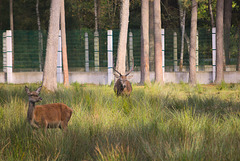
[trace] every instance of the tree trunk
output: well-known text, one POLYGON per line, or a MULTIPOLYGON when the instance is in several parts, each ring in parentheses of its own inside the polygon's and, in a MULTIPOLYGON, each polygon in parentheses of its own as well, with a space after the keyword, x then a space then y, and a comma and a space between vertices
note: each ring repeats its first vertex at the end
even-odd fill
POLYGON ((14 68, 14 30, 13 15, 13 0, 8 1, 10 2, 10 27, 12 35, 12 68, 14 68))
POLYGON ((149 33, 150 34, 149 41, 150 41, 149 44, 150 48, 149 49, 149 53, 150 57, 149 58, 150 65, 149 68, 150 66, 150 71, 153 71, 154 69, 154 2, 155 1, 151 0, 149 2, 149 30, 150 28, 149 33))
POLYGON ((97 0, 97 8, 98 22, 98 29, 101 29, 101 22, 100 24, 101 20, 100 22, 101 12, 101 0, 97 0))
POLYGON ((184 41, 185 29, 185 25, 186 9, 180 4, 179 3, 180 10, 179 8, 180 14, 180 19, 181 33, 182 31, 181 36, 181 49, 180 58, 179 71, 182 71, 183 69, 183 64, 184 48, 184 41))
POLYGON ((209 0, 208 3, 208 7, 211 19, 211 24, 212 28, 215 27, 215 22, 212 10, 212 0, 209 0))
POLYGON ((238 41, 239 45, 238 46, 238 50, 237 63, 236 70, 239 71, 240 71, 240 22, 237 23, 239 23, 238 26, 238 41))
POLYGON ((117 58, 117 66, 116 68, 120 73, 125 74, 125 63, 126 57, 127 39, 128 31, 129 13, 129 0, 122 0, 121 15, 120 31, 118 47, 117 58))
POLYGON ((39 10, 39 0, 36 0, 36 13, 37 17, 38 31, 38 39, 39 55, 39 66, 40 72, 43 71, 43 60, 42 62, 43 54, 43 41, 41 29, 41 24, 39 10))
POLYGON ((61 17, 60 15, 61 19, 61 35, 62 47, 62 51, 63 67, 64 83, 64 84, 66 87, 69 86, 69 81, 68 66, 67 53, 66 36, 65 18, 65 7, 64 0, 62 0, 61 9, 61 17))
POLYGON ((98 11, 97 13, 98 9, 97 4, 97 0, 94 0, 94 7, 95 21, 95 31, 98 31, 98 11))
POLYGON ((224 63, 223 58, 224 60, 223 53, 223 44, 224 46, 223 39, 223 24, 224 0, 217 0, 217 5, 216 22, 216 41, 217 48, 216 53, 217 51, 216 64, 216 77, 215 82, 216 84, 220 84, 224 79, 223 67, 224 63))
POLYGON ((197 4, 196 0, 192 0, 192 9, 191 24, 190 41, 190 46, 189 63, 189 81, 190 85, 195 85, 197 83, 196 74, 196 44, 197 28, 197 4))
POLYGON ((224 3, 224 41, 225 59, 226 65, 230 64, 230 55, 229 51, 230 39, 231 21, 232 13, 232 0, 225 0, 224 3))
POLYGON ((190 53, 190 40, 186 32, 185 31, 184 38, 187 44, 188 49, 188 53, 190 53))
POLYGON ((141 84, 147 83, 148 85, 150 82, 149 63, 149 1, 147 0, 142 0, 141 13, 141 49, 141 84))
POLYGON ((51 3, 50 15, 49 26, 48 36, 47 43, 46 55, 44 71, 43 76, 43 86, 47 89, 51 91, 55 91, 57 88, 57 77, 56 73, 57 69, 57 58, 58 44, 59 24, 60 13, 61 3, 59 3, 59 0, 52 0, 51 3))
POLYGON ((155 60, 155 82, 158 83, 163 84, 163 78, 162 61, 162 50, 161 33, 161 9, 160 0, 154 0, 154 34, 155 32, 154 38, 155 60))

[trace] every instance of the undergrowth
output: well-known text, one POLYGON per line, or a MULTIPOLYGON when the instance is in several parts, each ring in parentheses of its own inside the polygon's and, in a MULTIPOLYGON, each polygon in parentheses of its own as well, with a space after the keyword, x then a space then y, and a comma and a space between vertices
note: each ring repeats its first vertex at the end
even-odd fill
MULTIPOLYGON (((68 89, 60 85, 57 91, 53 93, 42 90, 40 96, 44 99, 38 104, 43 104, 61 102, 66 104, 73 109, 73 114, 68 126, 68 130, 64 132, 59 129, 48 129, 46 133, 41 129, 32 129, 26 120, 28 105, 28 99, 23 85, 14 85, 0 84, 0 160, 145 160, 240 160, 240 107, 240 84, 202 85, 199 84, 193 87, 183 83, 177 84, 166 84, 162 86, 155 84, 144 86, 133 85, 133 92, 129 98, 117 97, 113 91, 113 86, 105 86, 85 85, 74 83, 68 89)), ((39 84, 27 84, 32 91, 38 88, 39 84)))

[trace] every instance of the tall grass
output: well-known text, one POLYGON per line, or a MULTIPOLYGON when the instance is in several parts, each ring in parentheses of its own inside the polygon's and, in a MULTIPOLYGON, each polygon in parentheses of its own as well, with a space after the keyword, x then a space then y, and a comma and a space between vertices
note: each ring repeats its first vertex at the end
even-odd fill
MULTIPOLYGON (((130 98, 116 97, 113 91, 113 86, 105 86, 83 85, 77 83, 73 83, 70 88, 65 88, 59 84, 59 90, 53 93, 49 93, 43 89, 41 93, 43 101, 38 104, 44 104, 58 102, 63 102, 73 109, 73 114, 69 124, 68 131, 64 132, 59 129, 49 129, 46 134, 42 129, 36 130, 31 128, 26 119, 28 104, 28 99, 24 89, 24 85, 14 85, 0 84, 0 160, 145 160, 240 160, 240 98, 240 84, 222 84, 217 86, 207 85, 199 85, 192 87, 187 84, 168 84, 161 86, 154 84, 150 86, 133 86, 133 92, 130 98)), ((31 90, 37 89, 38 84, 29 84, 31 90)))

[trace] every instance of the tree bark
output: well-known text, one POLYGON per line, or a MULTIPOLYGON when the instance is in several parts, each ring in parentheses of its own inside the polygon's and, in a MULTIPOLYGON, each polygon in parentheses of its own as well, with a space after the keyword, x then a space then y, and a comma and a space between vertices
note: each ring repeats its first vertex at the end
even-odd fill
POLYGON ((211 19, 211 24, 212 28, 215 27, 215 22, 212 10, 212 0, 209 0, 208 2, 208 6, 209 12, 211 19))
POLYGON ((118 47, 117 58, 117 66, 116 68, 120 73, 125 74, 125 63, 126 57, 127 39, 128 31, 129 13, 129 0, 122 0, 121 15, 120 31, 118 47))
POLYGON ((181 33, 182 31, 181 36, 181 49, 180 58, 179 71, 181 72, 183 69, 183 64, 184 48, 184 41, 185 29, 185 25, 186 9, 180 4, 179 3, 180 10, 179 8, 180 15, 180 19, 181 33))
POLYGON ((97 0, 97 12, 98 18, 97 16, 98 20, 98 29, 101 29, 101 22, 100 18, 101 16, 101 0, 97 0))
POLYGON ((62 51, 63 67, 64 83, 64 84, 67 88, 69 85, 69 81, 68 66, 67 53, 66 36, 65 18, 65 7, 64 0, 62 0, 61 9, 61 17, 60 15, 61 19, 61 35, 62 47, 62 51))
POLYGON ((154 2, 155 1, 151 0, 149 2, 149 30, 150 28, 149 32, 150 36, 149 34, 149 56, 150 54, 149 58, 150 66, 149 64, 150 70, 151 71, 155 70, 154 69, 154 54, 155 56, 154 51, 154 2))
POLYGON ((239 71, 240 71, 240 22, 237 23, 239 23, 238 26, 238 41, 239 45, 238 46, 238 50, 237 63, 236 70, 239 71))
POLYGON ((13 14, 13 0, 8 1, 10 2, 10 27, 12 35, 12 68, 14 68, 14 29, 13 14))
POLYGON ((147 0, 142 0, 141 13, 141 49, 141 79, 140 83, 142 84, 146 83, 149 84, 150 82, 149 64, 149 1, 147 0))
POLYGON ((195 85, 197 83, 196 76, 196 43, 197 27, 197 4, 196 0, 192 0, 192 9, 191 24, 190 41, 190 46, 189 63, 189 84, 191 85, 195 85))
POLYGON ((223 47, 224 43, 223 42, 223 24, 224 0, 217 0, 217 5, 216 22, 216 41, 217 48, 216 53, 217 51, 216 64, 216 77, 215 82, 216 84, 220 84, 224 79, 223 66, 224 66, 223 47))
POLYGON ((37 17, 38 31, 38 39, 39 55, 39 66, 40 72, 43 71, 43 60, 42 62, 43 56, 43 41, 41 29, 41 24, 39 10, 39 0, 36 0, 36 13, 37 17))
POLYGON ((232 15, 232 0, 225 0, 224 3, 224 45, 225 55, 225 59, 226 65, 230 64, 230 55, 229 51, 230 39, 231 21, 232 15))
POLYGON ((59 0, 52 0, 51 3, 50 14, 49 27, 47 43, 46 55, 44 71, 43 76, 43 86, 47 89, 51 91, 55 91, 57 88, 57 77, 56 73, 57 69, 57 59, 58 43, 59 25, 60 13, 61 3, 59 3, 59 0))
POLYGON ((161 7, 160 0, 154 0, 154 34, 155 32, 154 38, 155 60, 155 82, 158 83, 163 84, 163 78, 162 61, 162 50, 161 33, 161 7))
POLYGON ((97 0, 94 0, 94 7, 95 21, 95 31, 98 31, 98 11, 97 13, 98 9, 97 4, 97 0))

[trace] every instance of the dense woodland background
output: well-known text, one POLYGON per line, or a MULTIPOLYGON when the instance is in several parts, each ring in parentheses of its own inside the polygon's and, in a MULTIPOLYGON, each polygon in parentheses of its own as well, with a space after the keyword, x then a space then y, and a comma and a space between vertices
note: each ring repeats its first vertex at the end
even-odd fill
MULTIPOLYGON (((95 25, 94 18, 94 0, 69 0, 65 2, 66 18, 66 29, 69 30, 90 29, 94 29, 95 25)), ((13 10, 14 26, 14 30, 37 30, 38 28, 37 22, 36 5, 36 0, 20 0, 16 1, 13 1, 13 10)), ((99 29, 119 29, 121 0, 98 0, 98 17, 99 29)), ((180 28, 179 17, 179 7, 178 0, 161 0, 162 24, 162 28, 180 28)), ((141 23, 141 0, 130 0, 130 6, 129 29, 140 29, 141 23)), ((198 0, 198 28, 211 28, 211 23, 208 6, 208 0, 198 0)), ((9 0, 0 0, 0 30, 5 30, 10 29, 9 2, 9 0)), ((50 0, 46 0, 44 1, 39 1, 39 9, 41 25, 42 30, 48 30, 50 7, 50 0)), ((240 12, 240 0, 233 0, 232 9, 232 27, 237 27, 240 22, 239 14, 240 12)), ((191 12, 191 2, 187 0, 183 1, 187 7, 186 22, 186 28, 190 28, 191 12)), ((212 5, 214 18, 216 14, 216 0, 212 0, 212 5)))

